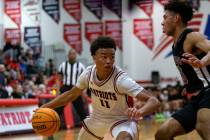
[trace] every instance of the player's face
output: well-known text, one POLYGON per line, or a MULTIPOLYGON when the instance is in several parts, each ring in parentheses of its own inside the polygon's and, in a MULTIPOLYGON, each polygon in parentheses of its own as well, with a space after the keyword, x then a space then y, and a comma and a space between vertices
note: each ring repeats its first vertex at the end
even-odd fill
POLYGON ((163 33, 165 33, 165 34, 170 36, 174 34, 175 30, 176 21, 175 18, 175 13, 169 11, 165 11, 165 15, 164 13, 162 24, 161 22, 163 29, 163 33))
POLYGON ((115 61, 115 49, 111 48, 102 48, 97 50, 95 55, 93 57, 95 63, 98 70, 100 70, 104 72, 108 72, 112 71, 113 65, 115 61))

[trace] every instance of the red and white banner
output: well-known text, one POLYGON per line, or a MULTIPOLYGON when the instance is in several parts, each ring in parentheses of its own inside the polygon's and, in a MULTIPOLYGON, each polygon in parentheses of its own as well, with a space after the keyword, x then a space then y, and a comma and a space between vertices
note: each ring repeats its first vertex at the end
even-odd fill
POLYGON ((81 18, 81 9, 80 2, 81 4, 80 0, 63 0, 63 7, 67 12, 70 16, 72 16, 75 20, 79 22, 81 18))
POLYGON ((139 6, 137 7, 140 7, 150 18, 153 12, 153 0, 137 0, 136 4, 139 6))
POLYGON ((16 45, 20 43, 21 43, 21 32, 19 28, 15 29, 5 29, 4 33, 4 37, 5 41, 10 41, 12 45, 16 45))
POLYGON ((14 131, 28 130, 32 130, 31 119, 34 112, 33 111, 38 108, 38 105, 31 105, 29 106, 25 106, 13 107, 15 106, 8 107, 4 107, 0 108, 0 133, 2 133, 14 131))
POLYGON ((40 25, 41 15, 41 1, 39 0, 24 0, 23 3, 23 9, 24 13, 26 13, 29 18, 34 24, 32 25, 40 25))
POLYGON ((73 48, 77 51, 77 53, 81 54, 82 50, 82 46, 81 31, 81 25, 79 24, 64 24, 64 33, 63 35, 64 39, 69 46, 73 48))
POLYGON ((163 5, 166 5, 164 4, 168 3, 169 0, 158 0, 159 3, 163 5))
POLYGON ((6 14, 16 23, 19 28, 21 24, 21 1, 19 0, 5 0, 5 3, 4 8, 5 14, 6 14))
POLYGON ((154 45, 154 41, 153 26, 152 19, 134 19, 134 29, 133 31, 137 38, 143 42, 149 49, 152 49, 154 45))
POLYGON ((103 35, 103 24, 99 22, 86 22, 85 25, 85 35, 88 41, 91 42, 97 38, 99 36, 103 35))
POLYGON ((112 37, 115 41, 117 46, 121 51, 122 49, 122 22, 118 20, 108 20, 106 21, 105 22, 105 33, 106 35, 112 37))

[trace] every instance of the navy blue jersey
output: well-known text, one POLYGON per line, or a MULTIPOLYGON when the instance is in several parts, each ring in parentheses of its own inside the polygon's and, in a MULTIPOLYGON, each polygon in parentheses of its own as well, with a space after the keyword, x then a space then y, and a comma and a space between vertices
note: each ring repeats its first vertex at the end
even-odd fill
MULTIPOLYGON (((189 29, 187 29, 183 31, 179 37, 176 44, 173 44, 172 51, 173 49, 173 54, 175 63, 180 73, 184 83, 187 92, 192 93, 202 89, 202 88, 206 87, 210 85, 210 77, 209 73, 210 71, 209 66, 201 68, 195 68, 188 64, 181 61, 182 56, 184 52, 183 45, 186 38, 187 34, 193 32, 193 30, 189 29)), ((195 56, 199 58, 200 59, 206 54, 205 52, 195 56)))

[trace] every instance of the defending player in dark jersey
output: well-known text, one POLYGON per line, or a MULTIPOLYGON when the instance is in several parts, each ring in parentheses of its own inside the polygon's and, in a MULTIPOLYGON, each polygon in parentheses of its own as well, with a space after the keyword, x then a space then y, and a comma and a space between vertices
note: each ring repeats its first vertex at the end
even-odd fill
POLYGON ((210 76, 209 74, 210 70, 210 41, 206 39, 206 37, 198 32, 194 32, 193 30, 187 28, 187 24, 191 19, 193 15, 193 10, 188 3, 173 0, 166 4, 164 8, 165 12, 163 18, 162 27, 163 25, 163 32, 168 35, 173 37, 174 41, 173 47, 172 47, 175 63, 180 73, 184 83, 185 89, 183 92, 186 96, 190 97, 189 102, 184 108, 180 110, 173 114, 171 118, 168 120, 160 127, 155 136, 156 140, 173 140, 176 136, 184 134, 196 129, 200 136, 205 140, 210 140, 210 76))

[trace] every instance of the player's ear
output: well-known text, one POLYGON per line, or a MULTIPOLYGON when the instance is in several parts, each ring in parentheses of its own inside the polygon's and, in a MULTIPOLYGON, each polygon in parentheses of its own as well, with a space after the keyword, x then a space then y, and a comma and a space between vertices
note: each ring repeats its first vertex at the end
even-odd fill
POLYGON ((96 56, 97 55, 92 55, 93 62, 94 60, 95 62, 96 56))
POLYGON ((181 21, 181 16, 178 14, 176 14, 174 20, 175 18, 176 23, 179 21, 181 21))

